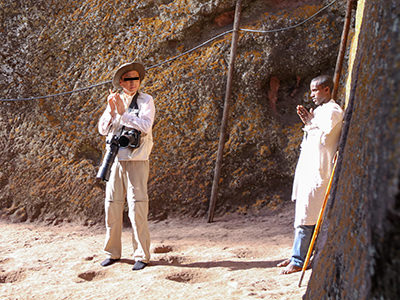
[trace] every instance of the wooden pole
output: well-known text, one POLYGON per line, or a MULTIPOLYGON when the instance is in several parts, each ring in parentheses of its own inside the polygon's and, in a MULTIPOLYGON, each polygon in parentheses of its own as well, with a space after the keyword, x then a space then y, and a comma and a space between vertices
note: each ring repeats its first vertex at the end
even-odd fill
POLYGON ((351 9, 353 1, 354 0, 348 0, 347 3, 347 7, 344 27, 342 32, 341 41, 339 52, 337 59, 334 76, 333 80, 334 84, 333 90, 332 93, 332 99, 337 100, 338 89, 343 62, 346 49, 347 42, 349 30, 351 22, 351 9))
POLYGON ((241 0, 237 0, 236 4, 232 39, 231 48, 231 52, 228 71, 225 97, 224 104, 223 114, 219 140, 217 156, 212 187, 209 209, 208 214, 208 223, 211 223, 213 221, 214 213, 218 191, 218 186, 220 178, 221 167, 223 155, 225 140, 226 130, 228 119, 229 110, 232 86, 232 80, 234 68, 234 62, 236 57, 239 26, 240 21, 241 9, 241 0))

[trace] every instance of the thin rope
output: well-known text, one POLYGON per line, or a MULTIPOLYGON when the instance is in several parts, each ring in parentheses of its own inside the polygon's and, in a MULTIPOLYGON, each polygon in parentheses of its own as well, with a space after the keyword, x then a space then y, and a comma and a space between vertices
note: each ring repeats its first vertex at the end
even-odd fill
MULTIPOLYGON (((107 81, 70 91, 63 92, 55 94, 43 96, 24 98, 4 99, 0 99, 0 101, 26 101, 44 99, 67 95, 74 93, 83 91, 91 89, 100 86, 111 83, 113 81, 107 81)), ((255 33, 270 33, 286 31, 292 29, 296 28, 311 20, 320 13, 328 8, 338 0, 335 0, 330 3, 315 13, 311 16, 299 23, 294 25, 282 28, 269 30, 254 30, 250 29, 240 28, 239 31, 255 33)), ((149 70, 160 66, 164 64, 175 60, 185 55, 195 51, 200 48, 225 35, 233 32, 233 28, 220 34, 198 45, 193 48, 173 57, 162 62, 151 66, 147 68, 149 70)))
POLYGON ((156 68, 157 67, 161 65, 177 59, 200 48, 220 37, 221 37, 229 33, 233 32, 233 30, 229 30, 229 31, 224 32, 214 37, 195 47, 189 50, 178 55, 160 63, 149 67, 148 69, 156 68))
POLYGON ((240 29, 240 31, 250 32, 259 33, 271 33, 284 31, 296 28, 302 25, 312 19, 316 16, 321 12, 328 8, 336 2, 338 0, 335 0, 333 1, 324 7, 322 8, 311 16, 299 23, 294 25, 283 28, 268 30, 260 30, 244 29, 240 29))
POLYGON ((50 95, 44 96, 40 96, 27 98, 9 99, 0 99, 0 101, 19 101, 36 100, 49 98, 58 96, 62 96, 70 94, 77 92, 83 91, 107 84, 113 82, 111 81, 112 80, 100 83, 86 87, 75 89, 77 90, 68 91, 50 95))

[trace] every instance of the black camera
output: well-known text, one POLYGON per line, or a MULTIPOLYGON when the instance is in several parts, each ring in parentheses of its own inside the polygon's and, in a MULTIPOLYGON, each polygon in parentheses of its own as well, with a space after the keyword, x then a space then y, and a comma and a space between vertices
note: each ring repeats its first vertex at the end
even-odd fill
POLYGON ((111 167, 113 163, 118 152, 119 148, 125 148, 130 147, 134 149, 138 148, 140 145, 140 140, 141 132, 135 129, 129 130, 123 130, 120 136, 114 135, 106 142, 108 146, 107 151, 104 158, 101 166, 98 172, 96 177, 104 181, 108 181, 111 171, 111 167))
POLYGON ((140 140, 141 132, 135 129, 130 129, 132 130, 127 130, 123 132, 118 141, 120 148, 125 148, 130 147, 134 149, 138 148, 140 145, 140 140))

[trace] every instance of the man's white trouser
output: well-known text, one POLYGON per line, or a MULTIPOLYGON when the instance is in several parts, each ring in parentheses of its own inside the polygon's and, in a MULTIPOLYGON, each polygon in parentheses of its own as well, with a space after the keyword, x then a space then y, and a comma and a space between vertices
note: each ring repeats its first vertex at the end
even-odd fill
POLYGON ((123 220, 123 212, 126 197, 129 210, 128 214, 132 225, 132 238, 135 261, 141 261, 148 263, 150 259, 150 237, 147 220, 149 205, 147 190, 147 184, 149 173, 149 161, 115 161, 112 168, 109 180, 106 187, 105 210, 106 236, 104 250, 110 258, 116 259, 121 258, 122 246, 121 240, 123 220))

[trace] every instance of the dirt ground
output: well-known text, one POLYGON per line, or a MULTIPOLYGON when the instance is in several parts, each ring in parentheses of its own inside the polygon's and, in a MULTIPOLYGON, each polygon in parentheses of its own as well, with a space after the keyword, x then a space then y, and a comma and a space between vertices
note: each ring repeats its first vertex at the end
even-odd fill
POLYGON ((105 230, 102 226, 86 227, 71 224, 55 226, 48 226, 28 223, 16 224, 0 221, 0 299, 22 300, 27 299, 137 299, 183 299, 187 300, 212 299, 301 299, 312 271, 307 269, 300 289, 298 285, 300 274, 280 275, 276 264, 289 256, 293 237, 292 227, 294 208, 290 203, 283 209, 272 211, 262 216, 227 215, 220 218, 214 218, 214 223, 207 223, 205 219, 174 219, 150 223, 152 242, 152 259, 148 267, 140 271, 132 271, 132 252, 130 229, 125 229, 123 233, 123 256, 120 262, 105 268, 99 264, 105 257, 102 251, 105 230))

